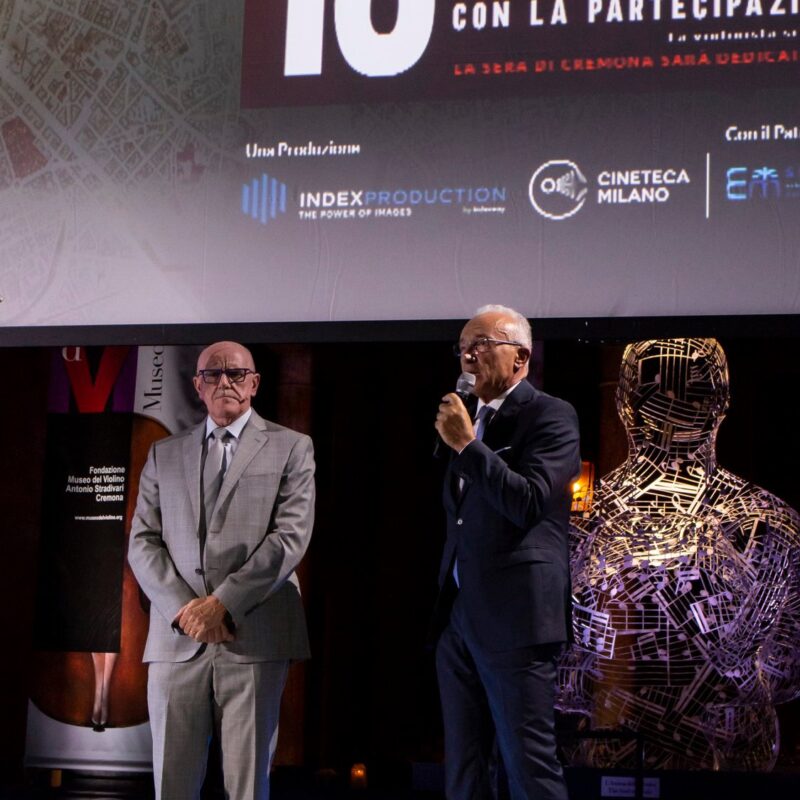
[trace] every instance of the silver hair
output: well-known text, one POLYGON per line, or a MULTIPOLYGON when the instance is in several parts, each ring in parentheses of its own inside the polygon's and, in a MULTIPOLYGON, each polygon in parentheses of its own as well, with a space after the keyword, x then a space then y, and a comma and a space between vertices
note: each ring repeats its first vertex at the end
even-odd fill
POLYGON ((478 308, 475 313, 475 317, 487 313, 500 313, 510 318, 512 322, 512 330, 510 334, 514 340, 519 342, 523 345, 530 351, 532 350, 532 333, 530 324, 527 318, 519 312, 509 307, 497 304, 488 304, 478 308))

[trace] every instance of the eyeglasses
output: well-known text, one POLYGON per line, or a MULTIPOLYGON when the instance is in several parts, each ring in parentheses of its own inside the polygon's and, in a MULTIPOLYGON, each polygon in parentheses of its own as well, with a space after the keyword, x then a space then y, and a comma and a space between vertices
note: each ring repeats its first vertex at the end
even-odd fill
POLYGON ((231 384, 242 383, 248 374, 255 374, 254 370, 246 368, 230 368, 226 369, 201 369, 196 372, 205 384, 217 384, 221 380, 223 373, 231 384))
POLYGON ((480 337, 467 346, 463 348, 460 343, 453 344, 453 352, 456 357, 460 358, 464 355, 468 354, 473 355, 487 352, 495 345, 506 345, 523 346, 521 342, 507 340, 503 340, 487 337, 480 337))

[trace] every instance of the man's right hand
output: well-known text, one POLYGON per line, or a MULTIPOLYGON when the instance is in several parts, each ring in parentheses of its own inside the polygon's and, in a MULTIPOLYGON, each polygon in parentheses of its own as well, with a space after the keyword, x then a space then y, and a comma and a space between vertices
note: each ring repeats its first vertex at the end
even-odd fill
POLYGON ((460 397, 455 393, 449 393, 442 399, 435 422, 435 428, 445 443, 459 453, 472 441, 476 438, 471 419, 460 397))

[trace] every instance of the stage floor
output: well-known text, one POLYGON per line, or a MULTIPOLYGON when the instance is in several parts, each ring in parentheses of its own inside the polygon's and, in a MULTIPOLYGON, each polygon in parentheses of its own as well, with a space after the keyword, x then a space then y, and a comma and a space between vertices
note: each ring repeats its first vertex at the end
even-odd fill
MULTIPOLYGON (((348 786, 345 774, 329 770, 316 773, 295 769, 279 768, 273 776, 271 800, 445 800, 442 791, 434 787, 442 779, 439 765, 426 765, 422 770, 411 768, 395 770, 393 775, 374 780, 368 788, 353 789, 348 786)), ((645 774, 644 797, 666 800, 794 800, 800 795, 800 772, 775 772, 768 774, 665 771, 645 774)), ((47 771, 30 772, 24 787, 0 789, 0 800, 56 800, 60 798, 151 800, 153 794, 149 775, 122 775, 61 773, 61 786, 50 786, 53 776, 47 771)), ((602 800, 613 797, 634 797, 634 776, 629 772, 572 768, 566 771, 571 800, 602 800)), ((223 794, 218 788, 208 787, 203 800, 221 800, 223 794)))

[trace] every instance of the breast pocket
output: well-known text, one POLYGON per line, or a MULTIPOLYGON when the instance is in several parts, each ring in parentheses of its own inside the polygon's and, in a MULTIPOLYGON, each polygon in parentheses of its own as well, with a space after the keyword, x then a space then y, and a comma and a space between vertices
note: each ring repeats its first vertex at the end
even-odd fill
POLYGON ((554 560, 551 553, 547 549, 534 546, 515 549, 514 551, 497 554, 491 560, 492 566, 498 569, 503 569, 521 564, 532 563, 552 563, 554 560))

